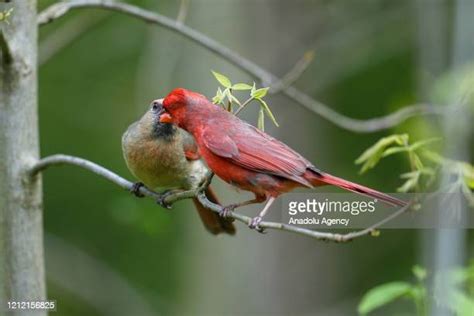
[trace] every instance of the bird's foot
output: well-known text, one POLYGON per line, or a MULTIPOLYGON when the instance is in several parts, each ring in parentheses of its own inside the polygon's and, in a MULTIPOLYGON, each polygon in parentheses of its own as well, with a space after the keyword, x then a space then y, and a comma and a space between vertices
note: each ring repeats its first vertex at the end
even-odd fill
POLYGON ((141 193, 140 192, 140 188, 144 187, 144 184, 141 182, 135 182, 130 189, 130 192, 136 196, 136 197, 141 198, 145 196, 141 193))
POLYGON ((172 191, 174 190, 170 190, 162 192, 156 201, 158 204, 164 208, 168 209, 172 209, 172 205, 169 203, 168 203, 165 201, 168 196, 176 192, 172 191))
POLYGON ((229 221, 234 221, 233 217, 232 219, 231 217, 232 213, 234 210, 238 205, 236 204, 230 204, 232 205, 225 206, 220 210, 219 215, 220 216, 224 218, 231 220, 229 221))
POLYGON ((265 233, 265 229, 259 226, 259 225, 262 221, 262 217, 261 216, 257 216, 253 218, 252 219, 248 225, 250 229, 253 229, 260 233, 265 233))

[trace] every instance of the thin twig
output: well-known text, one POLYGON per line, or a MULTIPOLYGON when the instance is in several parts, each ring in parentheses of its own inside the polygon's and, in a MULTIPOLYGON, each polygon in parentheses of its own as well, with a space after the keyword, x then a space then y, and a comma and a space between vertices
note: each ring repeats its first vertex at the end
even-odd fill
POLYGON ((185 21, 188 13, 189 5, 190 0, 181 0, 180 3, 179 11, 176 19, 177 23, 184 24, 185 21))
POLYGON ((359 231, 353 232, 343 235, 344 239, 341 241, 348 241, 362 236, 371 234, 382 226, 387 223, 409 210, 410 208, 413 204, 413 202, 409 202, 407 205, 401 208, 380 221, 365 229, 359 231))
POLYGON ((236 116, 238 116, 241 111, 252 101, 255 99, 252 97, 251 97, 245 101, 236 111, 234 114, 236 116))
POLYGON ((287 73, 288 74, 284 75, 280 81, 273 84, 270 88, 269 92, 275 94, 294 84, 302 75, 307 69, 313 60, 315 55, 313 49, 305 53, 287 73))
MULTIPOLYGON (((49 167, 67 164, 78 166, 94 173, 127 190, 131 190, 134 184, 111 171, 95 163, 85 159, 73 156, 59 154, 43 158, 36 163, 28 172, 28 176, 33 177, 49 167)), ((291 232, 321 240, 339 242, 346 242, 370 234, 381 226, 397 217, 409 209, 412 204, 409 204, 377 223, 364 230, 353 232, 346 234, 337 234, 326 232, 321 232, 299 227, 277 222, 269 222, 263 221, 258 226, 263 229, 273 229, 291 232)), ((222 207, 208 200, 203 191, 207 188, 214 174, 210 173, 205 182, 198 188, 194 190, 184 191, 170 194, 165 197, 164 202, 169 205, 179 200, 197 197, 202 204, 207 208, 218 213, 222 212, 222 207)), ((143 186, 139 188, 139 193, 158 200, 162 195, 143 186)), ((252 218, 236 212, 231 212, 229 217, 249 225, 252 218)))
MULTIPOLYGON (((80 8, 99 8, 106 9, 129 15, 152 24, 160 25, 187 38, 223 58, 252 76, 258 79, 265 85, 271 86, 275 83, 282 82, 279 78, 272 74, 253 62, 243 57, 234 51, 211 38, 185 25, 165 16, 125 3, 106 0, 71 0, 71 1, 55 3, 39 14, 38 19, 38 24, 43 25, 51 22, 66 14, 69 10, 80 8)), ((334 110, 292 86, 282 88, 281 92, 291 99, 339 127, 353 132, 368 133, 390 128, 412 117, 422 115, 439 115, 446 114, 445 110, 426 105, 414 105, 403 108, 388 115, 366 120, 350 118, 334 110)))

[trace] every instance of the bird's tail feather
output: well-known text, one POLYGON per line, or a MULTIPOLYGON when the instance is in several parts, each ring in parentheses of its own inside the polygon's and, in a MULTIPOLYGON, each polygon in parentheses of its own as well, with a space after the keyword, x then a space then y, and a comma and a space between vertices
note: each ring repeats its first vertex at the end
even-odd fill
MULTIPOLYGON (((193 198, 192 200, 205 227, 209 232, 213 234, 226 233, 230 235, 234 235, 236 231, 234 225, 231 221, 220 216, 216 213, 206 208, 201 204, 197 198, 193 198)), ((214 192, 209 186, 205 192, 206 196, 209 200, 214 203, 219 204, 218 200, 214 192)))
POLYGON ((343 179, 329 174, 317 171, 319 172, 312 172, 313 176, 311 181, 314 186, 320 186, 322 183, 337 186, 352 192, 378 199, 390 205, 395 206, 406 206, 407 202, 396 198, 384 193, 375 190, 352 182, 343 179))

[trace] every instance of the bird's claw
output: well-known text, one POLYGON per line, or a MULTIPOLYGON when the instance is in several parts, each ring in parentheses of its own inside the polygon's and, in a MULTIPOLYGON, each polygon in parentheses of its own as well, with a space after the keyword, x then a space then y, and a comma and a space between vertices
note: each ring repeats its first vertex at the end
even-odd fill
POLYGON ((219 212, 219 216, 226 218, 232 221, 235 219, 231 218, 232 213, 237 206, 238 205, 232 204, 227 206, 222 207, 222 208, 219 212))
POLYGON ((262 221, 262 217, 261 216, 257 216, 253 218, 252 219, 248 225, 250 229, 253 229, 260 233, 265 233, 265 229, 259 226, 259 225, 262 221))
POLYGON ((172 205, 166 202, 165 199, 173 192, 167 191, 160 194, 161 195, 157 198, 156 202, 161 206, 164 208, 168 209, 172 209, 172 205))
POLYGON ((136 197, 141 198, 145 196, 141 193, 140 192, 140 188, 144 187, 144 184, 141 182, 135 182, 130 189, 130 192, 136 196, 136 197))

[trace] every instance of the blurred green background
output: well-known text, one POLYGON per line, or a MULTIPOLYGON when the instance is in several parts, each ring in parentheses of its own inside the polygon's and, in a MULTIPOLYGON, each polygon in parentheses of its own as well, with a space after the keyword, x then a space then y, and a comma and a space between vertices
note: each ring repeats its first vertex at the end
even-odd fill
MULTIPOLYGON (((374 285, 393 280, 409 278, 412 264, 425 262, 430 234, 422 231, 387 230, 378 238, 364 238, 348 244, 325 243, 275 230, 261 236, 240 223, 236 237, 212 236, 205 232, 189 201, 178 202, 171 211, 162 209, 149 199, 138 199, 103 179, 74 167, 67 166, 48 170, 44 175, 45 239, 49 299, 58 300, 58 315, 354 315, 361 296, 374 285)), ((404 106, 429 99, 433 83, 449 69, 452 56, 454 1, 338 1, 190 0, 186 23, 274 73, 283 76, 306 51, 315 50, 315 60, 294 85, 338 111, 356 119, 381 116, 404 106)), ((88 9, 74 12, 52 24, 41 28, 39 85, 41 150, 43 156, 58 153, 75 155, 94 161, 130 179, 121 151, 121 136, 129 124, 138 119, 153 99, 165 96, 174 87, 185 87, 213 97, 217 86, 210 69, 224 73, 236 82, 253 82, 251 78, 229 63, 179 35, 120 14, 88 9)), ((381 137, 396 132, 410 132, 416 139, 437 126, 434 119, 412 119, 394 129, 370 134, 359 134, 341 129, 281 95, 267 98, 280 124, 279 128, 268 125, 267 132, 284 141, 323 170, 392 193, 400 183, 398 175, 406 170, 408 163, 398 156, 388 159, 370 173, 360 176, 353 162, 362 151, 381 137)), ((129 2, 174 18, 178 13, 180 1, 128 1, 129 2)), ((226 203, 245 199, 248 195, 218 181, 218 193, 226 203)), ((255 124, 256 108, 245 112, 244 118, 255 124)), ((399 303, 393 310, 409 315, 410 307, 399 303)), ((255 214, 260 206, 243 209, 246 214, 255 214)), ((40 10, 55 1, 39 0, 40 10)), ((281 209, 276 205, 272 210, 277 219, 281 209)), ((469 257, 472 246, 463 255, 469 257)))

